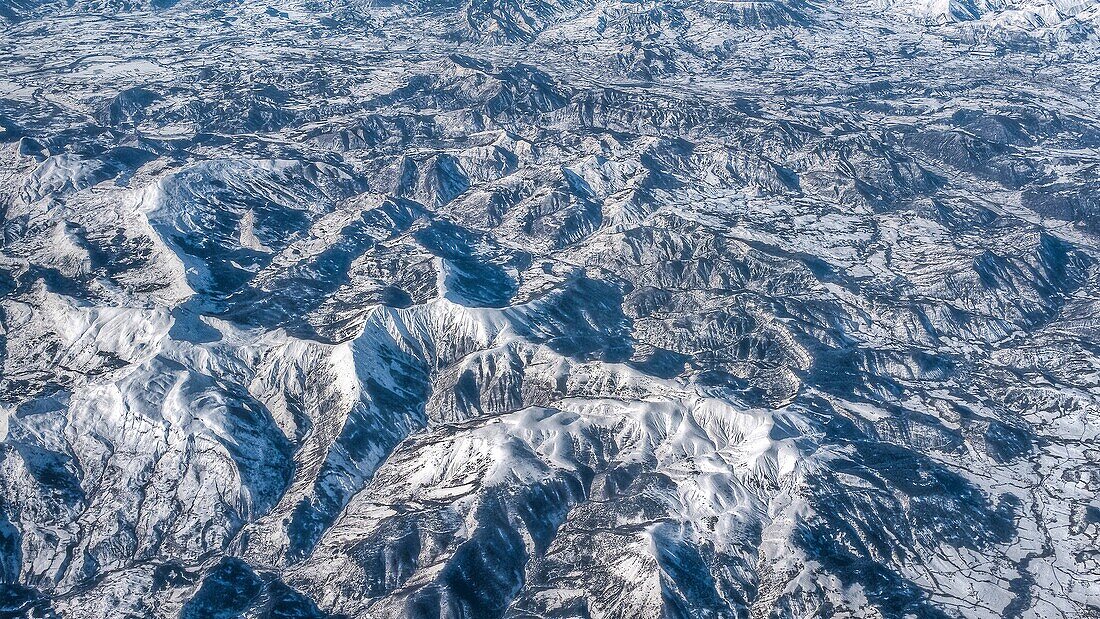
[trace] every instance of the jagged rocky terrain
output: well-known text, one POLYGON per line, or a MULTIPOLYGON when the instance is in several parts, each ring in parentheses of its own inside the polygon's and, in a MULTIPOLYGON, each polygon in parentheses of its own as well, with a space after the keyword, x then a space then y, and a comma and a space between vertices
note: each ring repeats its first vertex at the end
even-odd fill
POLYGON ((766 0, 490 0, 227 2, 211 0, 0 0, 0 604, 1 617, 698 618, 833 617, 1100 618, 1100 5, 1093 0, 766 0))

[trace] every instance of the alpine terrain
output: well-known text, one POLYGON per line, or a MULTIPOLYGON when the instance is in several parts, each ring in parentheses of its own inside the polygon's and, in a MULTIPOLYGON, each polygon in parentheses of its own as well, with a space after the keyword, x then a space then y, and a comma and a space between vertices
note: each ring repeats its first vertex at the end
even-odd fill
POLYGON ((1100 618, 1100 0, 281 0, 0 0, 0 617, 466 619, 1100 618))

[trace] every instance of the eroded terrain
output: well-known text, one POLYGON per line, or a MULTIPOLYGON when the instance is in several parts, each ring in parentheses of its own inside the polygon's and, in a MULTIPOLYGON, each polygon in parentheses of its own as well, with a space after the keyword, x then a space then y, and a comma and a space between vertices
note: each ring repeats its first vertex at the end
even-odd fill
POLYGON ((0 201, 4 237, 0 255, 0 615, 79 617, 655 618, 660 617, 1100 617, 1100 129, 1096 3, 513 0, 280 3, 9 0, 0 10, 0 201))

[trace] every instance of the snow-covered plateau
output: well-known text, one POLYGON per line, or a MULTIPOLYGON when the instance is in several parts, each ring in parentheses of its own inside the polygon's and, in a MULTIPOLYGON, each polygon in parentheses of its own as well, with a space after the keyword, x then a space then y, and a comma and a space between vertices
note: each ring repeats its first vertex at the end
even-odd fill
POLYGON ((0 618, 739 619, 834 617, 1100 619, 1100 0, 179 0, 0 0, 0 618))

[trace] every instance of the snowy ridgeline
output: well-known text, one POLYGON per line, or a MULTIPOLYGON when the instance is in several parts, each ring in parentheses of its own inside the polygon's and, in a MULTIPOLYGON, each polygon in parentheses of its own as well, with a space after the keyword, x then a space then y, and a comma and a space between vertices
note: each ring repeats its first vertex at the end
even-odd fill
POLYGON ((1096 2, 787 2, 540 0, 249 3, 197 0, 0 1, 0 213, 0 617, 712 618, 833 617, 1100 617, 1100 171, 1100 51, 1096 2))

